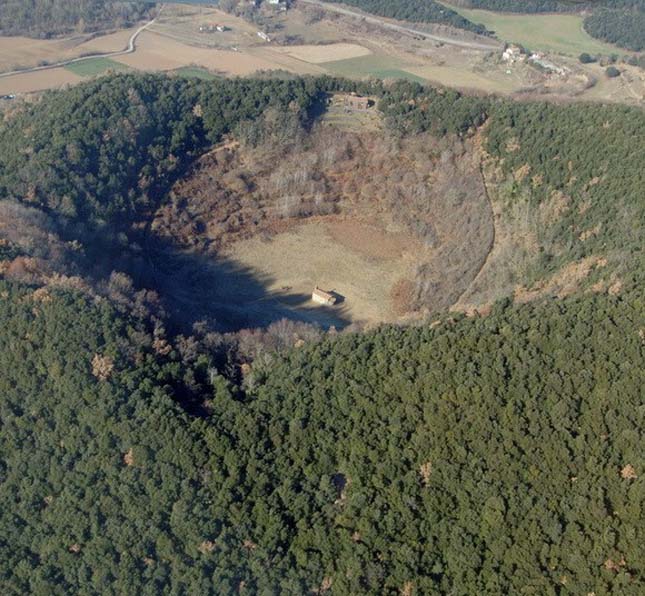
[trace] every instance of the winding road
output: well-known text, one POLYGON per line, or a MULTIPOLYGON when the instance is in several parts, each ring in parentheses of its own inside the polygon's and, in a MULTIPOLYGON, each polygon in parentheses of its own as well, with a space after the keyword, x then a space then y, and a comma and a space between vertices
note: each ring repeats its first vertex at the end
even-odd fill
POLYGON ((123 50, 119 50, 112 52, 88 55, 47 65, 11 71, 10 72, 0 73, 0 78, 5 78, 17 75, 42 71, 63 67, 83 61, 100 58, 110 58, 134 53, 136 49, 136 42, 141 33, 154 24, 161 13, 163 5, 155 18, 140 27, 133 33, 128 42, 127 48, 123 50))
POLYGON ((327 3, 320 0, 297 0, 300 2, 344 15, 364 20, 366 22, 377 25, 390 30, 405 34, 417 36, 443 44, 452 45, 478 51, 492 51, 500 48, 501 44, 496 40, 491 40, 489 43, 461 40, 454 38, 441 36, 418 30, 411 27, 397 24, 382 18, 351 10, 342 6, 327 3))

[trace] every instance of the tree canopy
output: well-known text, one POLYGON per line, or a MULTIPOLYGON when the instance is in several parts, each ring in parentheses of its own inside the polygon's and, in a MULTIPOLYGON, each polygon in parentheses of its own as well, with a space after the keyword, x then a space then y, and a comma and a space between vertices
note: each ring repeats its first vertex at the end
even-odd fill
POLYGON ((325 586, 338 594, 407 590, 412 593, 515 593, 529 586, 537 592, 638 593, 643 581, 642 469, 643 301, 640 293, 627 300, 604 296, 518 307, 500 304, 486 319, 444 320, 432 328, 387 328, 364 335, 350 335, 304 348, 255 371, 254 385, 243 396, 218 376, 210 376, 209 417, 189 417, 181 408, 181 391, 190 370, 178 361, 175 350, 159 355, 153 335, 137 318, 118 316, 107 302, 96 304, 69 290, 36 291, 1 283, 0 312, 1 363, 1 399, 0 574, 4 588, 17 593, 157 593, 161 591, 233 594, 243 586, 252 593, 305 593, 325 586))
POLYGON ((154 3, 146 2, 124 2, 112 0, 4 0, 0 5, 0 35, 25 35, 42 38, 74 32, 82 33, 129 26, 149 15, 154 3))
POLYGON ((643 404, 645 333, 642 235, 645 207, 642 200, 645 117, 640 110, 613 105, 564 105, 479 98, 411 83, 352 82, 334 78, 260 79, 206 82, 152 75, 120 75, 102 78, 16 108, 0 125, 0 583, 6 593, 69 594, 233 594, 237 593, 426 594, 639 594, 645 585, 643 404), (304 135, 330 91, 366 93, 378 99, 392 143, 421 132, 475 141, 505 187, 506 209, 526 198, 537 214, 556 199, 567 207, 537 230, 542 251, 536 279, 568 262, 594 256, 612 263, 623 284, 617 293, 588 288, 565 299, 516 304, 511 297, 495 302, 486 317, 444 313, 416 326, 383 326, 365 333, 311 334, 311 342, 240 361, 231 338, 214 332, 205 321, 185 334, 164 311, 154 287, 140 287, 116 270, 106 280, 97 266, 105 245, 141 264, 147 254, 123 235, 147 227, 153 206, 167 199, 169 185, 226 133, 261 122, 252 140, 267 127, 261 114, 287 113, 283 121, 304 135), (51 263, 40 277, 34 273, 39 261, 51 263))

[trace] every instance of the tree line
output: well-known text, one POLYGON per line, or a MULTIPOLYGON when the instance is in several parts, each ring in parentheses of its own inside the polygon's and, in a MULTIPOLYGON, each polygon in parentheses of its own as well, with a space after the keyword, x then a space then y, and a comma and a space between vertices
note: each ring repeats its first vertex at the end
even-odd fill
MULTIPOLYGON (((407 21, 433 23, 455 27, 483 35, 489 34, 483 25, 474 23, 459 14, 445 5, 433 0, 397 0, 393 2, 386 0, 343 0, 343 4, 354 6, 369 13, 384 17, 407 21)), ((342 0, 324 0, 328 2, 339 2, 342 0)))
POLYGON ((154 8, 154 3, 140 2, 124 2, 112 0, 4 0, 0 5, 0 35, 25 35, 37 38, 45 38, 72 33, 86 33, 115 28, 127 27, 149 16, 154 8))
POLYGON ((645 49, 645 6, 639 9, 611 10, 595 10, 592 15, 585 18, 584 27, 587 32, 594 37, 630 50, 639 52, 645 49))
POLYGON ((618 298, 596 296, 518 307, 501 302, 486 319, 442 318, 439 325, 410 328, 391 327, 316 343, 266 364, 255 364, 253 385, 243 392, 212 370, 210 353, 198 351, 182 359, 186 347, 131 315, 118 315, 107 301, 96 302, 76 291, 52 288, 45 291, 0 281, 0 345, 1 389, 0 479, 0 577, 6 591, 18 593, 198 593, 203 594, 327 592, 333 594, 517 593, 529 586, 538 593, 639 593, 643 587, 643 431, 639 419, 643 381, 643 293, 618 298), (206 410, 196 418, 179 406, 186 381, 202 378, 201 394, 206 410))

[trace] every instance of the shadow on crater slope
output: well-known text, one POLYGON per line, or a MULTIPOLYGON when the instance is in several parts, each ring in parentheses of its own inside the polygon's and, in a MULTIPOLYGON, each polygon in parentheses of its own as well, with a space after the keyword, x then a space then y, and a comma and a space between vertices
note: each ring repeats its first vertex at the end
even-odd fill
POLYGON ((213 258, 193 252, 183 251, 158 239, 150 241, 146 255, 148 266, 144 283, 158 291, 174 321, 182 326, 189 326, 198 321, 207 320, 221 331, 235 331, 246 328, 264 327, 283 319, 316 324, 326 329, 333 327, 341 330, 351 322, 343 306, 326 307, 313 305, 310 294, 294 293, 288 288, 278 291, 266 291, 275 280, 224 257, 213 258))

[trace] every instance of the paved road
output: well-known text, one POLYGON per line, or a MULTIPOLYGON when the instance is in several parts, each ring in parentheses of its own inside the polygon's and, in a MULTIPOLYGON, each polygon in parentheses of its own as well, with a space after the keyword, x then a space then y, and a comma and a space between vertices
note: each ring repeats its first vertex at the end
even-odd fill
POLYGON ((400 25, 390 22, 386 19, 354 11, 339 5, 323 2, 319 0, 297 0, 305 4, 314 5, 323 9, 339 13, 344 15, 362 19, 370 23, 378 25, 391 30, 406 34, 423 37, 430 40, 445 44, 481 51, 488 51, 499 49, 502 45, 496 40, 492 40, 488 43, 463 40, 433 34, 415 29, 413 27, 400 25))
POLYGON ((62 67, 87 60, 99 58, 108 58, 130 54, 136 50, 136 43, 137 39, 141 33, 154 24, 159 14, 154 19, 138 28, 129 39, 127 48, 123 50, 81 57, 43 66, 36 67, 17 70, 4 73, 0 73, 0 78, 4 78, 21 74, 37 72, 62 67))

